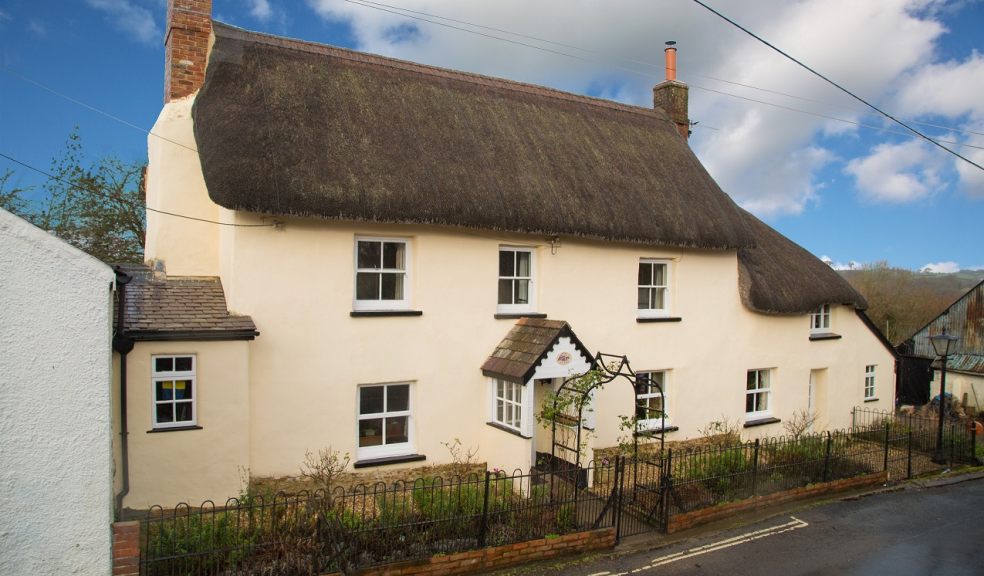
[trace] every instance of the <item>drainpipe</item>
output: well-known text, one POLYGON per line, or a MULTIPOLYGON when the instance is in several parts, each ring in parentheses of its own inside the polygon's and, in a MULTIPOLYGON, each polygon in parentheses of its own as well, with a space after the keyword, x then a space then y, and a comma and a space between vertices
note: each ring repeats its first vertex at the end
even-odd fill
POLYGON ((120 266, 115 266, 117 290, 117 324, 113 339, 113 349, 120 354, 120 424, 121 446, 121 468, 122 484, 120 492, 116 494, 115 513, 118 520, 122 519, 123 501, 129 490, 128 449, 127 404, 127 354, 133 349, 134 343, 133 339, 125 334, 126 286, 133 278, 124 272, 120 266))

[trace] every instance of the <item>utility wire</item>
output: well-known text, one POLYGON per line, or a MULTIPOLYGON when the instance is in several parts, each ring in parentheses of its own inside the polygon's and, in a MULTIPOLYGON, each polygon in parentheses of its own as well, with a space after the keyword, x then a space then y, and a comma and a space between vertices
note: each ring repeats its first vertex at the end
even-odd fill
POLYGON ((913 134, 959 158, 983 171, 984 167, 933 139, 870 103, 789 54, 739 24, 706 4, 700 0, 692 0, 696 3, 785 57, 798 65, 881 115, 898 124, 913 134))
MULTIPOLYGON (((48 177, 48 178, 65 184, 76 190, 87 192, 93 192, 101 196, 106 199, 113 200, 107 194, 94 188, 86 188, 76 183, 56 176, 46 171, 17 159, 0 151, 0 156, 14 163, 48 177)), ((155 209, 148 206, 144 206, 146 210, 157 213, 190 220, 232 227, 274 227, 278 225, 274 223, 266 224, 247 224, 227 223, 201 218, 155 209)))
MULTIPOLYGON (((613 57, 603 52, 536 36, 425 12, 405 8, 371 0, 344 0, 348 2, 370 8, 381 7, 377 9, 396 14, 393 10, 408 13, 399 15, 414 18, 408 14, 416 14, 522 38, 600 56, 608 60, 615 59, 643 66, 647 68, 659 70, 662 66, 658 64, 638 59, 613 57)), ((824 101, 707 75, 693 73, 693 76, 776 95, 837 108, 851 112, 858 112, 849 107, 824 101)), ((956 132, 984 136, 983 132, 908 119, 910 123, 956 132)), ((729 96, 741 97, 730 93, 718 91, 717 93, 729 96)), ((773 106, 773 103, 756 100, 751 101, 773 106)), ((786 107, 787 110, 802 112, 798 109, 786 107)), ((710 89, 694 86, 696 88, 710 91, 710 89)), ((957 145, 964 145, 957 142, 948 142, 957 145)), ((496 39, 507 40, 492 36, 486 36, 496 39)), ((841 120, 828 116, 823 116, 830 119, 841 120)), ((862 125, 851 121, 845 121, 857 125, 862 125)), ((563 53, 568 57, 576 57, 569 54, 563 53)), ((444 24, 423 20, 440 25, 444 24)), ((879 129, 871 126, 864 127, 879 129)), ((597 60, 593 62, 604 63, 597 60)))

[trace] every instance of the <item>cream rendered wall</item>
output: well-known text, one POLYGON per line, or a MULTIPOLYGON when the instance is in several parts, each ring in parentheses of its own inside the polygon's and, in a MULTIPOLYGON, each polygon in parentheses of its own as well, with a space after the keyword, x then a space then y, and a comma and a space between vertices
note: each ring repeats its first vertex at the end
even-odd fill
POLYGON ((219 225, 153 212, 157 210, 208 220, 218 220, 219 207, 210 200, 206 191, 195 142, 191 114, 194 95, 165 104, 148 138, 148 165, 146 179, 147 207, 147 230, 144 256, 146 260, 160 259, 165 262, 168 274, 178 276, 218 276, 219 243, 219 225))
MULTIPOLYGON (((249 468, 249 390, 248 341, 223 341, 219 342, 138 342, 127 357, 128 379, 127 399, 129 438, 130 492, 124 501, 124 508, 143 509, 153 505, 171 507, 181 502, 197 505, 209 499, 221 505, 227 498, 239 495, 241 470, 249 468), (152 432, 151 355, 196 354, 197 424, 203 429, 152 432)), ((289 428, 290 421, 281 424, 289 428)))
POLYGON ((115 276, 108 266, 0 208, 0 388, 0 575, 111 574, 111 529, 113 501, 110 396, 111 364, 111 289, 115 276))
MULTIPOLYGON (((979 409, 984 406, 984 375, 977 375, 948 371, 946 378, 946 391, 962 402, 966 395, 966 405, 979 409)), ((939 396, 940 372, 937 368, 933 374, 933 379, 930 384, 930 399, 939 396)))

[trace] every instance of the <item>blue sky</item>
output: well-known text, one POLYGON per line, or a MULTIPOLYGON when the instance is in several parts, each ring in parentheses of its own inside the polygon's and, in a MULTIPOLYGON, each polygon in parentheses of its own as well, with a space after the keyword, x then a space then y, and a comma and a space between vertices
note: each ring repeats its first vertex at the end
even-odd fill
MULTIPOLYGON (((679 78, 689 84, 691 119, 698 122, 690 143, 712 175, 733 198, 810 251, 838 265, 882 261, 916 270, 932 263, 939 270, 984 268, 984 171, 907 135, 689 0, 613 0, 575 3, 568 0, 293 0, 214 0, 214 17, 245 28, 338 45, 436 65, 525 81, 651 107, 651 86, 662 79, 663 41, 679 42, 679 78), (413 19, 410 14, 500 38, 496 39, 413 19)), ((127 161, 145 157, 147 134, 43 89, 32 81, 146 130, 151 128, 162 105, 165 0, 2 0, 0 8, 0 152, 44 169, 62 152, 69 132, 78 125, 89 156, 115 155, 127 161)), ((928 134, 982 165, 984 158, 984 2, 925 0, 744 0, 708 3, 852 90, 928 134)), ((0 171, 12 168, 19 185, 40 187, 44 178, 0 158, 0 171)))

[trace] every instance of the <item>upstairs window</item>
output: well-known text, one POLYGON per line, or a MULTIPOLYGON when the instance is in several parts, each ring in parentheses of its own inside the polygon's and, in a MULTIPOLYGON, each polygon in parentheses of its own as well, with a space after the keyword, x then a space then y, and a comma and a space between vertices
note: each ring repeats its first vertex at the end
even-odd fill
POLYGON ((864 388, 864 399, 875 399, 875 373, 876 365, 867 365, 865 369, 864 388))
POLYGON ((533 286, 533 250, 528 248, 500 247, 499 253, 498 293, 497 313, 509 313, 530 312, 534 310, 533 286))
POLYGON ((653 371, 651 372, 637 372, 636 377, 636 418, 638 430, 657 430, 669 426, 669 416, 667 412, 667 380, 665 371, 653 371))
POLYGON ((669 264, 665 261, 644 259, 639 262, 638 277, 638 299, 637 304, 639 317, 654 317, 668 315, 670 310, 669 264))
POLYGON ((404 239, 376 238, 356 238, 356 246, 355 301, 354 310, 402 310, 409 308, 408 291, 408 241, 404 239))
POLYGON ((823 304, 815 311, 810 315, 810 330, 811 334, 822 334, 829 333, 831 328, 831 309, 830 304, 823 304))
POLYGON ((195 400, 197 395, 196 384, 196 360, 194 355, 169 355, 167 356, 152 356, 153 413, 152 412, 153 428, 158 429, 197 425, 195 400))
POLYGON ((771 369, 757 369, 747 371, 746 388, 746 419, 752 420, 771 415, 771 369))

